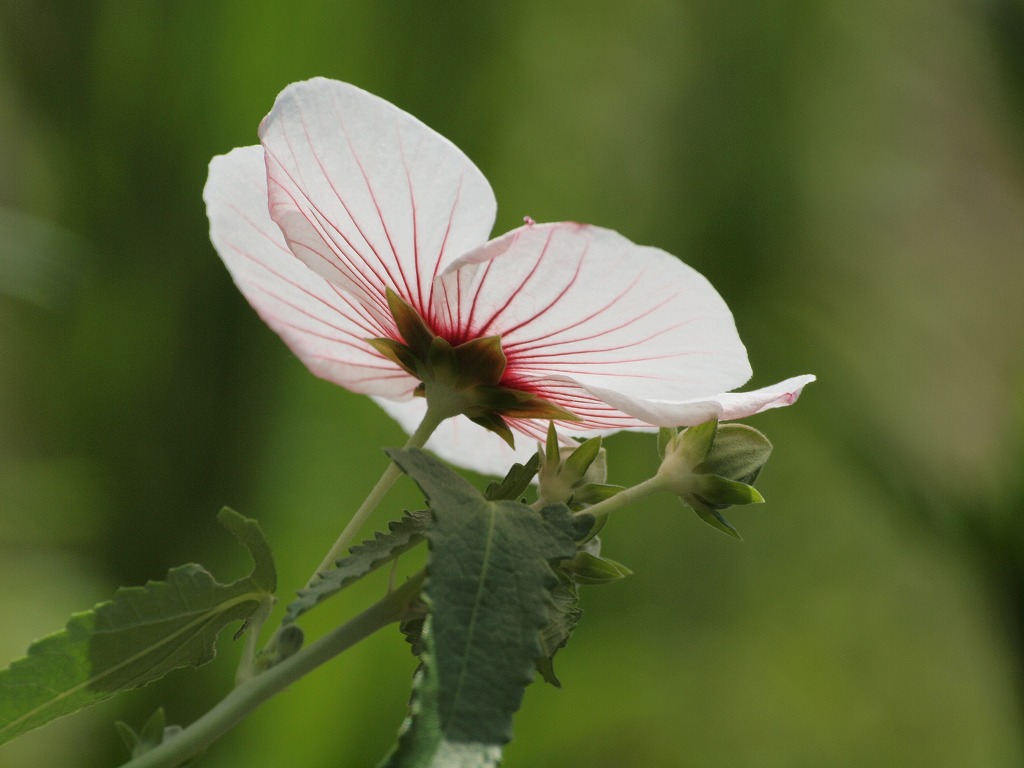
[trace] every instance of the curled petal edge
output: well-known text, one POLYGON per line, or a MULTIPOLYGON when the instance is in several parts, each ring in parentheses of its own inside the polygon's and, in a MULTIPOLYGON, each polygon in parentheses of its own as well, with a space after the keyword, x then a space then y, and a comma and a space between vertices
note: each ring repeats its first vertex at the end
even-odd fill
POLYGON ((611 390, 580 383, 583 388, 607 404, 654 427, 692 426, 716 418, 720 420, 731 420, 743 418, 774 408, 785 407, 795 402, 806 385, 816 380, 815 375, 801 375, 784 380, 773 385, 746 392, 730 392, 703 398, 680 401, 642 400, 611 390))

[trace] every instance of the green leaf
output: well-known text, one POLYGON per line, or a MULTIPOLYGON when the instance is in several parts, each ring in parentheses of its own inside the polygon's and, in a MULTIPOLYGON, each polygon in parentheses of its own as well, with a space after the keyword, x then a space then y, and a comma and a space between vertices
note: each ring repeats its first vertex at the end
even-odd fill
POLYGON ((698 471, 720 476, 727 479, 749 484, 755 480, 760 470, 768 460, 772 451, 772 444, 764 434, 757 430, 744 424, 730 423, 720 425, 712 448, 703 465, 698 467, 698 471))
POLYGON ((431 518, 430 511, 422 510, 411 513, 407 512, 400 520, 389 522, 387 533, 376 532, 373 538, 351 548, 349 555, 339 560, 336 568, 318 574, 316 580, 308 587, 299 591, 296 598, 288 605, 282 623, 286 625, 292 623, 305 613, 327 598, 331 596, 412 548, 424 540, 423 534, 431 518))
POLYGON ((422 596, 430 612, 420 637, 421 661, 409 716, 396 749, 384 764, 396 768, 497 765, 501 746, 511 738, 512 715, 520 706, 525 687, 533 678, 536 660, 545 655, 540 632, 551 624, 551 590, 559 584, 551 564, 575 556, 575 538, 582 534, 566 507, 552 504, 539 513, 527 506, 507 500, 489 501, 449 468, 421 450, 389 451, 394 462, 418 484, 428 498, 434 521, 426 533, 430 546, 426 583, 422 596))
POLYGON ((227 585, 219 583, 200 565, 190 564, 169 570, 166 582, 149 582, 146 586, 118 589, 112 600, 73 616, 64 630, 38 640, 29 647, 27 655, 0 672, 0 744, 27 731, 127 690, 145 685, 180 667, 201 665, 214 658, 216 636, 229 623, 245 620, 269 601, 276 586, 276 576, 270 551, 257 524, 226 508, 217 518, 251 554, 256 566, 250 575, 227 585))
POLYGON ((536 453, 524 464, 515 463, 501 483, 491 482, 486 489, 484 496, 488 501, 507 500, 518 500, 527 489, 539 470, 540 462, 540 453, 536 453))

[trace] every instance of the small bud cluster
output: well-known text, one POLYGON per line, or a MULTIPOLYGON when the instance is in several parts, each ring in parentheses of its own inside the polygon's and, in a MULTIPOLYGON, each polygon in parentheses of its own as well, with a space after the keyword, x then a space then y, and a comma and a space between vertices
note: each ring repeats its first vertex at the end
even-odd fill
POLYGON ((657 474, 663 488, 676 494, 706 522, 732 536, 739 538, 737 531, 720 513, 730 506, 764 502, 763 496, 752 486, 772 451, 772 444, 760 431, 746 425, 737 423, 719 424, 716 419, 684 430, 662 429, 659 434, 659 450, 663 460, 657 474))

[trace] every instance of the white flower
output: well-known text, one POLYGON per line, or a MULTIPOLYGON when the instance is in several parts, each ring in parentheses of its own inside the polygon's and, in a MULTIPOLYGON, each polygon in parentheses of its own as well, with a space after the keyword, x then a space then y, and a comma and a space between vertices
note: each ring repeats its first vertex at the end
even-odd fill
POLYGON ((426 411, 423 382, 429 399, 431 383, 414 362, 402 366, 383 344, 425 355, 423 344, 437 336, 453 350, 469 342, 499 341, 505 362, 482 388, 520 395, 526 406, 473 411, 477 422, 530 437, 513 449, 462 414, 446 420, 426 445, 447 460, 487 473, 503 473, 513 460, 524 460, 544 436, 551 413, 566 415, 557 421, 561 436, 695 424, 711 419, 735 419, 794 402, 812 376, 800 376, 751 392, 728 392, 748 380, 751 370, 728 307, 705 278, 663 250, 636 245, 613 231, 575 223, 529 224, 488 242, 497 204, 485 177, 457 147, 407 113, 349 84, 319 78, 287 86, 260 127, 261 145, 239 148, 213 159, 204 193, 214 245, 249 302, 314 374, 371 397, 411 432, 426 411), (422 319, 428 341, 403 338, 394 311, 396 297, 422 319))

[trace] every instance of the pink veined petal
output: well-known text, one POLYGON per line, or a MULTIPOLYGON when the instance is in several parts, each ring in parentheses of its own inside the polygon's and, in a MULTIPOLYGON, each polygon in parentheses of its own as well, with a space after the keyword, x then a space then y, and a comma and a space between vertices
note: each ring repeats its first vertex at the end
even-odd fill
MULTIPOLYGON (((587 437, 610 434, 620 430, 653 431, 659 426, 691 426, 716 418, 726 420, 742 418, 794 403, 805 385, 816 379, 812 374, 788 379, 771 386, 748 392, 726 393, 703 399, 684 402, 637 401, 615 392, 599 391, 589 396, 596 405, 582 422, 560 422, 558 428, 560 437, 587 437), (603 404, 599 397, 608 398, 603 404), (634 415, 626 415, 627 408, 634 415)), ((537 442, 544 439, 546 423, 534 420, 507 420, 516 435, 516 449, 512 449, 496 436, 461 416, 444 421, 425 446, 445 460, 481 473, 503 476, 514 462, 526 462, 536 449, 537 442)), ((401 402, 374 397, 375 401, 410 434, 417 428, 426 410, 426 400, 417 397, 401 402)), ((541 393, 551 397, 556 387, 561 386, 561 393, 573 392, 573 397, 580 397, 578 384, 549 381, 541 393)))
POLYGON ((359 302, 309 269, 287 248, 280 230, 270 218, 267 208, 267 188, 263 148, 258 146, 240 148, 212 160, 204 193, 211 229, 211 239, 237 285, 252 306, 314 374, 356 392, 391 397, 407 396, 418 382, 371 348, 363 339, 383 335, 387 332, 359 302))
POLYGON ((611 406, 635 417, 648 424, 658 426, 691 426, 715 418, 726 420, 743 418, 769 409, 788 406, 797 400, 804 386, 814 381, 816 377, 812 375, 803 375, 790 378, 770 386, 747 392, 737 392, 725 393, 687 400, 670 401, 637 399, 616 391, 590 386, 584 386, 588 391, 611 406))
POLYGON ((383 289, 388 286, 427 317, 434 276, 450 261, 485 241, 493 225, 497 205, 489 184, 473 163, 452 143, 410 115, 378 97, 346 83, 319 78, 289 85, 278 97, 273 108, 260 125, 260 138, 266 151, 271 217, 281 228, 292 251, 322 277, 354 294, 382 323, 390 320, 383 289))
POLYGON ((513 387, 521 380, 558 377, 571 379, 592 392, 602 388, 639 400, 691 399, 731 389, 748 380, 751 371, 729 308, 704 277, 668 253, 655 248, 638 246, 611 230, 571 223, 524 226, 492 241, 454 262, 438 278, 434 294, 437 329, 454 341, 499 334, 508 360, 505 383, 513 387))
MULTIPOLYGON (((477 425, 464 416, 456 416, 441 423, 425 446, 442 459, 482 474, 504 476, 514 463, 525 463, 537 450, 537 442, 528 435, 516 435, 516 449, 510 448, 501 438, 477 425)), ((402 401, 374 397, 375 402, 410 434, 418 427, 426 411, 425 398, 417 397, 402 401)))

